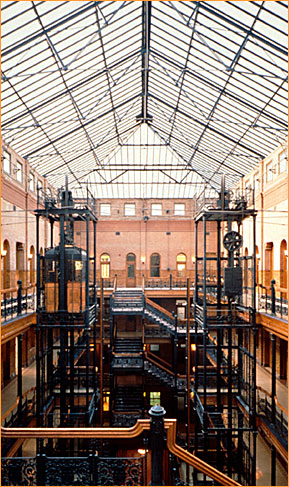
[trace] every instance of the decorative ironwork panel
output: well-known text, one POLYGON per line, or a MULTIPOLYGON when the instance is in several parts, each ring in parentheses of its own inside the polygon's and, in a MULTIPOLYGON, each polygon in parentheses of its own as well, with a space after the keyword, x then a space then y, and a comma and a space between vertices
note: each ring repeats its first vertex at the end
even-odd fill
POLYGON ((2 486, 37 486, 36 473, 36 458, 2 458, 1 463, 1 474, 2 486))
POLYGON ((88 486, 92 485, 91 478, 91 466, 89 460, 85 458, 47 458, 45 464, 45 484, 48 486, 88 486))
POLYGON ((102 486, 120 486, 124 485, 129 486, 135 486, 144 485, 144 470, 145 472, 144 463, 144 457, 139 458, 99 458, 97 464, 97 485, 102 486))

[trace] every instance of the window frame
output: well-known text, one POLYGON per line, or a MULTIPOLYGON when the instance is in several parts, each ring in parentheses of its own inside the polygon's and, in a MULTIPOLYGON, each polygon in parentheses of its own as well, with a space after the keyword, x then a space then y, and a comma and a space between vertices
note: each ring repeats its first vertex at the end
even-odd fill
POLYGON ((104 279, 109 279, 110 277, 110 268, 111 258, 109 253, 105 252, 100 255, 100 277, 104 279), (105 261, 101 261, 104 256, 108 256, 109 260, 105 261), (104 273, 103 270, 106 269, 109 271, 104 273), (104 275, 105 274, 107 275, 104 275))
POLYGON ((6 174, 11 175, 11 153, 5 149, 3 151, 3 172, 6 174), (9 173, 5 168, 5 161, 7 161, 8 159, 9 165, 9 173), (8 155, 8 158, 5 156, 8 155))
POLYGON ((16 179, 18 183, 23 184, 23 178, 24 170, 23 172, 24 167, 23 163, 17 160, 16 161, 16 179), (20 173, 20 178, 19 176, 20 173))
POLYGON ((111 216, 111 204, 109 203, 100 203, 99 212, 100 216, 111 216), (104 211, 104 209, 105 207, 109 209, 109 212, 104 211))
POLYGON ((153 252, 150 257, 150 277, 153 278, 160 278, 161 261, 161 257, 159 253, 157 252, 153 252), (156 254, 159 258, 159 264, 157 265, 152 265, 152 257, 155 256, 156 254), (152 275, 152 269, 158 269, 157 274, 159 275, 152 275))
POLYGON ((174 206, 174 215, 177 216, 185 216, 186 211, 186 207, 185 203, 176 203, 175 201, 174 206), (180 211, 179 213, 180 209, 177 210, 177 207, 180 207, 181 205, 183 209, 181 213, 180 211))
POLYGON ((128 217, 137 215, 136 214, 136 204, 134 203, 125 203, 124 206, 124 216, 128 216, 128 217), (131 212, 130 211, 131 208, 133 211, 133 213, 131 212))
POLYGON ((162 203, 152 203, 151 206, 151 216, 162 216, 163 212, 162 203), (156 208, 157 207, 159 208, 156 208))

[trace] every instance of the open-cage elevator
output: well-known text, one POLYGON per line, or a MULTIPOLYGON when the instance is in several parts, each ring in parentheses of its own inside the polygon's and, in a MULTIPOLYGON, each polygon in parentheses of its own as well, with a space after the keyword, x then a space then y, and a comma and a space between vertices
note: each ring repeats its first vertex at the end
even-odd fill
POLYGON ((93 199, 74 200, 67 184, 65 189, 60 191, 58 197, 44 197, 35 211, 36 219, 37 271, 37 322, 36 327, 37 359, 36 382, 37 396, 36 413, 38 426, 88 426, 95 421, 97 405, 97 373, 95 349, 96 337, 97 296, 96 291, 96 221, 93 199), (50 232, 50 247, 45 249, 44 255, 40 255, 39 244, 39 229, 42 219, 48 220, 50 232))
POLYGON ((256 240, 256 211, 249 206, 248 195, 239 194, 232 197, 223 189, 219 200, 215 204, 204 206, 195 218, 195 270, 194 315, 195 340, 196 346, 193 377, 194 410, 196 420, 194 446, 195 453, 237 481, 245 485, 255 485, 256 479, 256 342, 257 338, 256 317, 256 240), (243 223, 246 219, 252 227, 251 256, 242 251, 243 236, 243 223), (202 339, 198 338, 202 329, 202 339), (207 243, 210 239, 210 249, 207 243), (212 240, 215 246, 212 250, 212 240))

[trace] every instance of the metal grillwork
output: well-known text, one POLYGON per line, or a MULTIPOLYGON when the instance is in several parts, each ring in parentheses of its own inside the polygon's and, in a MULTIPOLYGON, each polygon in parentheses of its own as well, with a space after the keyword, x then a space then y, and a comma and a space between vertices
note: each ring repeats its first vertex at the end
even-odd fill
POLYGON ((79 196, 85 196, 86 186, 96 197, 171 197, 176 198, 216 196, 214 190, 220 186, 221 173, 225 173, 230 188, 258 162, 285 140, 287 128, 287 27, 286 16, 287 2, 217 2, 211 3, 192 1, 133 2, 60 2, 55 6, 52 2, 35 3, 2 1, 2 131, 5 141, 9 144, 57 188, 62 184, 64 173, 68 172, 70 185, 79 196))
POLYGON ((45 455, 39 455, 34 458, 2 458, 2 486, 19 486, 23 485, 30 486, 42 485, 53 486, 71 486, 75 485, 90 486, 101 486, 146 485, 146 457, 130 458, 116 458, 100 457, 93 455, 86 457, 61 458, 57 457, 50 458, 45 455))

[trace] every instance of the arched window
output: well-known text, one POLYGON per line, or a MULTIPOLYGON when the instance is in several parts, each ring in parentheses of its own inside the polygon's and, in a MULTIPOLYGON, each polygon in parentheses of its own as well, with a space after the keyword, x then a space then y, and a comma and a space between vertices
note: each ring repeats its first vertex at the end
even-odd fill
POLYGON ((260 265, 259 267, 260 260, 259 249, 257 245, 256 247, 256 283, 259 284, 260 277, 259 275, 260 265))
POLYGON ((30 283, 34 283, 36 279, 35 272, 35 250, 33 244, 30 248, 29 255, 28 254, 29 268, 29 281, 30 283))
POLYGON ((177 255, 177 277, 185 277, 186 275, 186 255, 182 253, 181 253, 177 255))
POLYGON ((4 240, 2 247, 1 258, 2 270, 2 289, 8 289, 10 286, 10 245, 8 241, 9 240, 4 240))
POLYGON ((265 245, 265 284, 266 286, 270 286, 272 278, 273 272, 273 242, 267 242, 265 245))
POLYGON ((135 254, 131 253, 130 252, 127 256, 126 261, 127 259, 127 277, 130 278, 135 278, 135 268, 136 258, 135 254))
POLYGON ((280 247, 280 287, 285 288, 287 288, 287 260, 288 256, 287 247, 287 243, 285 239, 284 238, 281 242, 280 247))
POLYGON ((154 253, 151 255, 150 262, 150 276, 153 277, 160 277, 160 256, 158 253, 154 253))
POLYGON ((109 254, 105 254, 107 253, 101 255, 101 277, 104 278, 109 278, 110 276, 110 258, 109 254))

